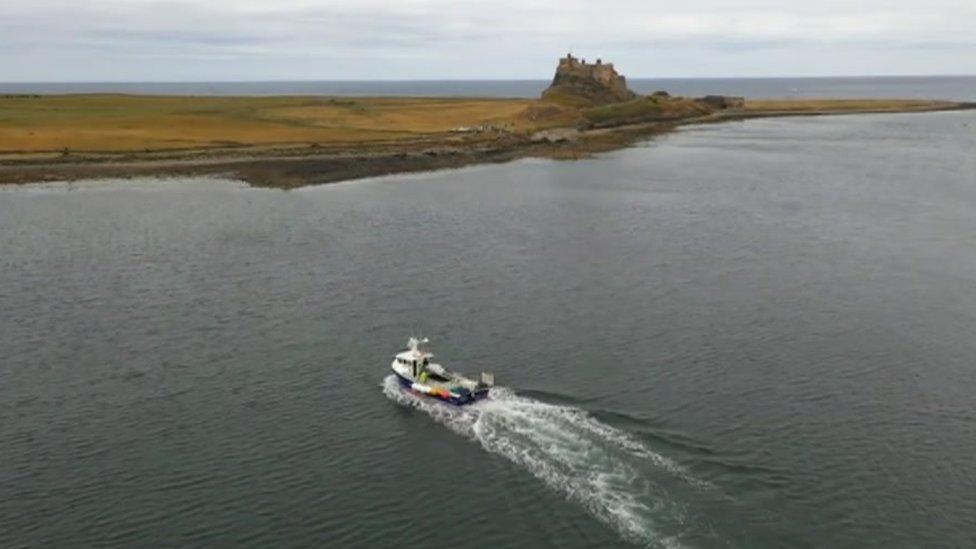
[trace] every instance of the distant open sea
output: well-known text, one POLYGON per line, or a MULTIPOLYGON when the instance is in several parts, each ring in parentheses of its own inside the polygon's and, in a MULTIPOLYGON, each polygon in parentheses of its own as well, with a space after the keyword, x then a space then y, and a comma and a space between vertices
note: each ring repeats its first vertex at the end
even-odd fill
MULTIPOLYGON (((0 83, 0 93, 62 94, 67 93, 110 93, 204 95, 325 95, 348 96, 434 96, 481 97, 536 97, 548 84, 549 80, 416 80, 412 81, 308 81, 240 82, 89 82, 67 83, 0 83)), ((900 76, 894 77, 750 78, 642 78, 629 80, 631 87, 642 94, 664 89, 677 95, 696 96, 714 94, 739 95, 754 98, 914 98, 960 100, 976 100, 976 76, 900 76)))

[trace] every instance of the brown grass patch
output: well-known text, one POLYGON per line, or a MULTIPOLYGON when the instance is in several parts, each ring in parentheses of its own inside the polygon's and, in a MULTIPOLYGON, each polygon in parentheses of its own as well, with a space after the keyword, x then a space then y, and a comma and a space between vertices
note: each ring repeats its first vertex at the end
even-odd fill
POLYGON ((461 126, 495 125, 509 127, 522 122, 517 115, 534 102, 527 100, 376 98, 274 97, 196 97, 97 95, 67 95, 63 96, 0 97, 0 152, 27 152, 68 150, 72 152, 115 152, 219 147, 354 143, 408 138, 420 135, 446 132, 461 126))

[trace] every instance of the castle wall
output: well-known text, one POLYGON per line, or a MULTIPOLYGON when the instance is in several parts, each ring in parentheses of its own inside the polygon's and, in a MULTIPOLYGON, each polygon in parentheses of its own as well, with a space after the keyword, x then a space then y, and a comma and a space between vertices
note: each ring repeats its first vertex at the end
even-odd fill
POLYGON ((587 63, 570 55, 560 59, 552 84, 542 97, 557 90, 562 92, 587 98, 597 104, 602 104, 630 100, 637 96, 627 88, 625 78, 617 73, 612 63, 604 63, 599 59, 594 63, 587 63))

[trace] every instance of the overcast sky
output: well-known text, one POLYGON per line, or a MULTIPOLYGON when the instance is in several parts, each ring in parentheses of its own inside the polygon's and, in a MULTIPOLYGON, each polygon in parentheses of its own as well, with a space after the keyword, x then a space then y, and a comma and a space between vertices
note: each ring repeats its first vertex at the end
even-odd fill
POLYGON ((852 1, 826 0, 797 2, 761 0, 563 0, 556 2, 515 0, 0 0, 0 81, 261 80, 550 78, 556 58, 570 49, 582 57, 611 59, 629 77, 774 76, 914 74, 976 74, 976 0, 874 0, 852 1))

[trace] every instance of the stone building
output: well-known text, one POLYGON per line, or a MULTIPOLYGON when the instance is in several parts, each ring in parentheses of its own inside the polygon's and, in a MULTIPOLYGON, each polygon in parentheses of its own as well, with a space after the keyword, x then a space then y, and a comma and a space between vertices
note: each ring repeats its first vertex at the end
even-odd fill
POLYGON ((627 87, 625 77, 617 73, 612 63, 604 63, 600 58, 594 63, 588 63, 583 59, 577 59, 571 53, 560 59, 551 85, 542 95, 543 99, 569 96, 583 98, 594 104, 605 104, 632 100, 638 96, 627 87))

